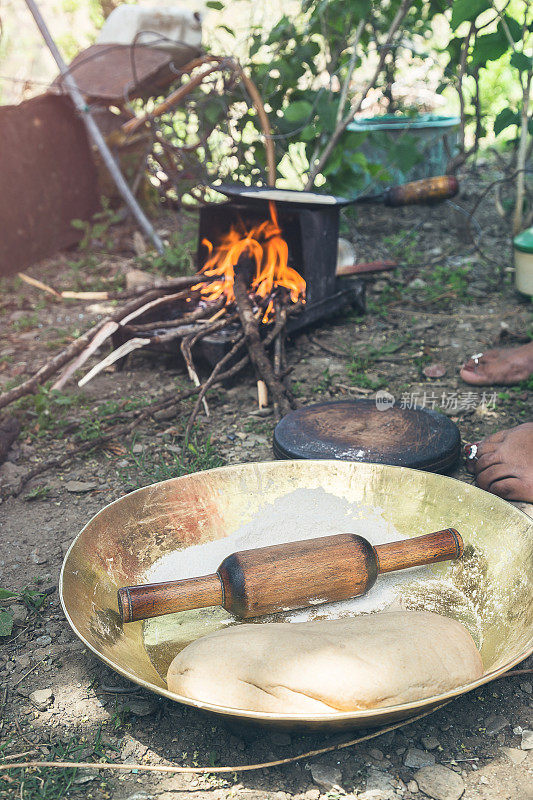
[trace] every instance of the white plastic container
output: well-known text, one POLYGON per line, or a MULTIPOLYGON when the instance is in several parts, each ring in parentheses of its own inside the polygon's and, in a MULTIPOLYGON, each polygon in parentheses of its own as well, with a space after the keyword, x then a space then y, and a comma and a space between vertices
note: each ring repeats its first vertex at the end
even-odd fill
POLYGON ((135 5, 123 4, 113 10, 103 25, 96 42, 98 44, 144 45, 167 51, 174 55, 190 48, 200 51, 202 35, 201 17, 199 13, 179 6, 142 7, 135 5))

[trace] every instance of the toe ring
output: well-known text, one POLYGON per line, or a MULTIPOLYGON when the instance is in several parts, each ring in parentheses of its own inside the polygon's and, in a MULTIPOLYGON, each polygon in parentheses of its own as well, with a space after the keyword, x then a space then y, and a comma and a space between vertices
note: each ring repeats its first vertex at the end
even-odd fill
POLYGON ((477 454, 478 450, 478 445, 476 444, 472 444, 469 450, 469 452, 467 456, 467 460, 475 461, 479 459, 477 454))
POLYGON ((471 356, 471 360, 473 361, 475 366, 477 367, 484 354, 481 352, 475 354, 471 356))

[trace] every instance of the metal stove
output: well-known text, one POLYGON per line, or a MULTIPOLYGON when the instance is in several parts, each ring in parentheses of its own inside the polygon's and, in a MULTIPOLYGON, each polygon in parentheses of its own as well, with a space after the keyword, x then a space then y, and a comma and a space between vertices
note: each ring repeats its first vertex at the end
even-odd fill
MULTIPOLYGON (((338 277, 336 273, 339 226, 339 210, 337 206, 318 205, 314 206, 277 202, 276 207, 282 234, 288 245, 289 253, 289 265, 299 272, 306 282, 306 302, 301 313, 288 317, 286 332, 293 333, 349 308, 365 313, 365 283, 359 279, 350 277, 338 277)), ((242 199, 203 207, 200 212, 199 241, 197 257, 198 269, 203 268, 208 256, 208 248, 201 243, 206 237, 216 246, 221 236, 241 220, 247 228, 262 222, 269 217, 268 200, 250 198, 242 199)), ((228 350, 232 332, 225 330, 202 339, 198 352, 211 363, 215 363, 228 350)))

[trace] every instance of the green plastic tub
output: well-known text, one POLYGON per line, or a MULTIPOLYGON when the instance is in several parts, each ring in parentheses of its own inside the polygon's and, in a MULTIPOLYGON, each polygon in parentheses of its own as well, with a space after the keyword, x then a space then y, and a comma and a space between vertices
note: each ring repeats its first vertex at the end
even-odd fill
POLYGON ((368 182, 374 183, 377 179, 388 185, 400 184, 419 179, 444 174, 449 160, 457 151, 459 118, 454 116, 444 116, 429 114, 411 116, 386 114, 381 116, 357 119, 349 125, 347 130, 353 134, 353 147, 360 152, 372 163, 382 166, 382 173, 369 177, 368 182))

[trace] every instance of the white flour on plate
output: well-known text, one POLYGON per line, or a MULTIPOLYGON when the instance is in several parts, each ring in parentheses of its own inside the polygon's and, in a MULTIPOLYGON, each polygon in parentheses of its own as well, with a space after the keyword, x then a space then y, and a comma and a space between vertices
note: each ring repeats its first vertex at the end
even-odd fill
MULTIPOLYGON (((352 533, 362 536, 374 545, 406 539, 390 523, 383 519, 380 509, 364 507, 328 493, 323 489, 298 489, 265 506, 255 518, 238 529, 230 536, 169 553, 154 563, 143 577, 146 582, 159 582, 193 577, 216 572, 225 557, 236 551, 343 533, 352 533)), ((334 619, 344 616, 380 610, 391 604, 396 596, 395 587, 409 577, 422 577, 426 568, 420 568, 379 576, 374 587, 364 596, 334 603, 320 604, 318 600, 312 607, 290 612, 283 615, 284 620, 298 622, 319 618, 334 619)))

